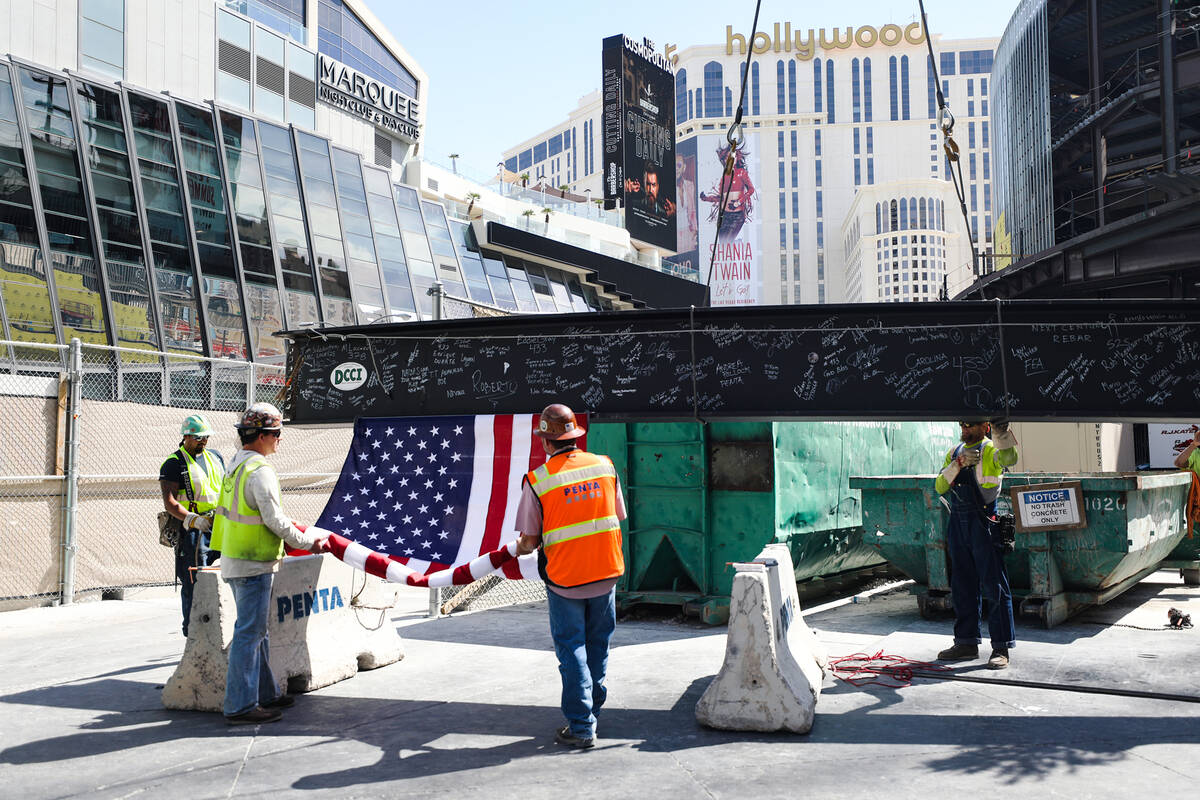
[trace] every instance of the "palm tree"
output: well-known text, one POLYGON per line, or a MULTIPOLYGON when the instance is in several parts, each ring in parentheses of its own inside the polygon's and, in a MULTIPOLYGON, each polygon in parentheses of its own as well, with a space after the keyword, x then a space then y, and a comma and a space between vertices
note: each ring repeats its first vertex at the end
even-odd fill
POLYGON ((534 209, 528 209, 521 213, 526 219, 526 226, 528 229, 530 220, 533 215, 537 213, 534 209))
POLYGON ((470 217, 470 215, 476 200, 481 199, 481 195, 475 192, 471 192, 466 195, 469 201, 467 212, 467 216, 470 217))
POLYGON ((563 184, 558 187, 560 191, 560 197, 565 199, 565 194, 571 187, 567 184, 563 184))
POLYGON ((553 213, 552 209, 548 207, 541 208, 541 211, 545 216, 545 223, 548 225, 551 213, 553 213))
POLYGON ((528 182, 530 178, 530 172, 524 172, 519 176, 522 182, 522 187, 527 189, 528 182))
POLYGON ((452 167, 454 174, 457 174, 457 160, 461 155, 457 153, 452 153, 448 156, 452 163, 452 167))

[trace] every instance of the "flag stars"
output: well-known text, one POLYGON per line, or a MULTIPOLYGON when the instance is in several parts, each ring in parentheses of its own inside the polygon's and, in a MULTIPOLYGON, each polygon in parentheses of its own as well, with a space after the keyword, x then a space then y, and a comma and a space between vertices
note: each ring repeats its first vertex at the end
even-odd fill
POLYGON ((366 487, 362 487, 360 490, 360 494, 363 495, 368 495, 370 490, 366 487))
POLYGON ((437 454, 431 451, 428 455, 428 461, 432 463, 437 461, 437 454))
POLYGON ((418 441, 417 447, 422 450, 426 449, 427 445, 427 441, 423 440, 419 442, 418 441))
POLYGON ((437 436, 439 433, 439 427, 435 426, 431 428, 430 433, 431 436, 437 436))
POLYGON ((384 478, 381 476, 376 478, 376 482, 375 480, 376 485, 383 485, 384 483, 384 478))
POLYGON ((440 561, 441 560, 441 556, 439 552, 435 552, 431 554, 431 559, 436 561, 440 561))
POLYGON ((353 473, 353 475, 352 476, 354 480, 361 480, 361 475, 358 473, 353 473))
POLYGON ((373 508, 377 507, 378 501, 374 500, 370 500, 368 503, 368 507, 373 508))
POLYGON ((443 499, 443 494, 441 493, 436 493, 434 496, 434 501, 437 502, 441 502, 443 499))
POLYGON ((407 432, 409 436, 415 436, 417 432, 415 428, 416 427, 412 427, 408 428, 407 432))
POLYGON ((451 456, 452 461, 456 463, 460 461, 462 457, 460 453, 455 452, 451 456))
POLYGON ((403 477, 405 478, 401 478, 398 485, 401 487, 403 487, 407 486, 408 482, 408 477, 403 477))
POLYGON ((446 506, 443 510, 443 514, 448 516, 449 515, 453 514, 453 508, 450 506, 446 506))
POLYGON ((333 521, 339 523, 343 521, 343 516, 339 514, 333 517, 333 521))
POLYGON ((441 449, 445 449, 449 448, 450 444, 448 440, 444 439, 441 443, 441 449))
POLYGON ((414 470, 414 475, 415 475, 419 476, 424 474, 424 468, 420 466, 417 466, 414 470))
POLYGON ((390 437, 393 433, 395 428, 389 427, 385 429, 384 435, 388 437, 390 437))
POLYGON ((463 431, 463 430, 462 426, 455 426, 454 430, 454 434, 457 435, 461 435, 463 431))
POLYGON ((364 437, 369 438, 372 436, 372 429, 367 427, 364 431, 364 437))
POLYGON ((351 509, 351 514, 356 515, 357 515, 361 514, 361 510, 359 508, 355 507, 351 509))
POLYGON ((390 525, 386 526, 385 531, 390 534, 395 532, 395 526, 393 525, 390 525))
POLYGON ((385 499, 390 499, 393 495, 394 494, 393 490, 389 489, 385 491, 384 495, 385 499))
POLYGON ((432 488, 434 482, 430 479, 425 481, 425 488, 428 489, 432 488))
POLYGON ((438 474, 439 476, 443 476, 447 473, 448 469, 446 466, 443 466, 438 469, 438 474))
POLYGON ((443 540, 449 537, 449 532, 442 530, 439 534, 439 538, 443 540))
POLYGON ((402 524, 406 525, 410 524, 412 520, 411 516, 406 515, 402 519, 402 524))
POLYGON ((370 455, 366 453, 362 453, 359 455, 359 459, 364 461, 368 459, 370 455))
POLYGON ((431 542, 427 540, 425 540, 421 542, 421 546, 426 549, 430 548, 431 546, 431 542))
POLYGON ((409 452, 404 453, 404 458, 405 462, 411 462, 413 458, 413 454, 409 452))
POLYGON ((367 528, 370 524, 368 520, 364 520, 359 523, 361 528, 367 528))
POLYGON ((381 462, 382 461, 386 461, 390 460, 390 454, 384 452, 380 457, 381 462))
POLYGON ((376 518, 381 521, 385 519, 386 518, 386 514, 382 512, 378 513, 376 518))
POLYGON ((453 489, 454 487, 455 489, 458 483, 457 479, 450 479, 449 484, 449 488, 453 489))
MULTIPOLYGON (((405 556, 409 556, 413 555, 415 551, 411 548, 407 548, 404 550, 405 556)), ((399 543, 400 539, 396 541, 399 543)))
POLYGON ((343 499, 346 503, 352 500, 352 494, 346 493, 348 494, 343 495, 343 499))
POLYGON ((418 493, 414 491, 409 493, 409 499, 411 500, 416 500, 418 497, 418 493))
POLYGON ((428 505, 421 505, 418 509, 419 513, 423 514, 427 513, 428 509, 428 505))
POLYGON ((394 474, 393 475, 398 473, 400 468, 396 465, 392 465, 389 470, 390 474, 394 474))
POLYGON ((400 502, 396 502, 393 506, 393 510, 397 511, 402 510, 403 506, 400 502))
POLYGON ((374 533, 370 533, 368 537, 370 540, 374 540, 378 538, 378 534, 374 533))
POLYGON ((370 465, 369 465, 367 470, 368 474, 374 474, 377 470, 377 469, 376 465, 372 464, 370 465))

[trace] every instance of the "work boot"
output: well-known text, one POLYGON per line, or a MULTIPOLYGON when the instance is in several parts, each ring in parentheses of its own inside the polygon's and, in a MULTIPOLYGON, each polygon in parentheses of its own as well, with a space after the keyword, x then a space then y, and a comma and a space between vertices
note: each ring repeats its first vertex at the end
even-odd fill
POLYGON ((282 713, 277 709, 267 709, 260 707, 255 708, 237 715, 225 717, 229 725, 237 725, 260 724, 278 721, 282 718, 282 713))
POLYGON ((993 649, 992 653, 986 666, 990 669, 997 670, 1007 668, 1009 664, 1009 657, 1007 649, 993 649))
POLYGON ((265 709, 280 709, 293 706, 295 703, 295 696, 285 693, 268 702, 261 703, 261 707, 265 709))
POLYGON ((964 661, 974 659, 978 657, 978 647, 974 644, 954 644, 953 646, 938 653, 938 661, 964 661))
POLYGON ((555 742, 572 748, 586 749, 594 746, 594 739, 579 737, 571 733, 569 725, 556 730, 555 735, 555 742))

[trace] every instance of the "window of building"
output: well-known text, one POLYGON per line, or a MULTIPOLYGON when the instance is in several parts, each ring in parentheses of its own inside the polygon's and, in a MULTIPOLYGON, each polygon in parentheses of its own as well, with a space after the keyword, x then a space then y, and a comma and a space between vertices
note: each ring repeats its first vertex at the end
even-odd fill
POLYGON ((853 152, 855 156, 860 154, 860 128, 854 128, 852 136, 853 142, 853 152))
POLYGON ((790 132, 790 151, 793 158, 797 157, 798 153, 798 133, 794 130, 790 132))
POLYGON ((990 145, 989 126, 989 121, 983 121, 981 124, 981 131, 982 135, 981 140, 982 146, 987 149, 990 145))
POLYGON ((936 83, 932 60, 927 57, 927 112, 929 120, 935 119, 937 115, 936 83))
POLYGON ((816 130, 814 133, 814 137, 815 155, 819 157, 822 155, 822 135, 820 130, 816 130))
POLYGON ((415 313, 416 306, 391 190, 389 173, 384 170, 365 168, 363 174, 367 197, 367 206, 377 251, 380 270, 389 313, 394 315, 400 312, 415 313))
POLYGON ((780 131, 777 134, 778 156, 781 159, 785 157, 785 141, 784 132, 780 131))
MULTIPOLYGON (((860 62, 858 58, 853 58, 852 63, 852 119, 854 123, 861 122, 861 109, 860 62)), ((857 128, 855 132, 857 135, 857 128)))
POLYGON ((321 290, 323 316, 326 322, 338 325, 355 325, 355 311, 353 307, 349 271, 343 241, 329 146, 324 139, 297 131, 296 135, 303 192, 306 202, 308 224, 321 290))
POLYGON ((779 204, 779 216, 781 219, 787 216, 786 192, 781 191, 778 196, 779 204))
MULTIPOLYGON (((792 224, 792 244, 793 250, 799 250, 800 246, 800 224, 796 222, 792 224)), ((818 246, 821 246, 821 233, 822 223, 818 222, 818 246)))
MULTIPOLYGON (((795 191, 791 192, 792 202, 792 214, 793 218, 799 218, 799 193, 795 191)), ((818 217, 820 214, 819 209, 818 211, 818 217)))
POLYGON ((836 122, 835 113, 835 88, 834 61, 831 59, 827 59, 825 65, 826 105, 828 116, 828 123, 833 124, 836 122))
POLYGON ((794 114, 797 110, 796 66, 795 60, 789 60, 788 65, 788 113, 794 114))
POLYGON ((990 154, 985 150, 982 155, 983 167, 983 177, 985 181, 990 179, 990 154))
POLYGON ((898 69, 898 61, 894 55, 889 58, 889 79, 890 119, 894 121, 899 120, 899 102, 898 69))
POLYGON ((909 59, 907 55, 901 56, 901 94, 902 118, 906 120, 910 119, 910 92, 909 69, 909 59))
POLYGON ((816 161, 814 164, 815 172, 815 186, 822 187, 822 165, 820 161, 816 161))
POLYGON ((261 122, 258 126, 260 149, 266 175, 266 190, 275 236, 275 250, 284 285, 285 311, 288 326, 293 328, 319 321, 319 315, 313 271, 313 263, 307 237, 292 139, 285 128, 261 122))
POLYGON ((944 52, 940 54, 940 74, 944 76, 956 75, 956 54, 953 52, 944 52))
POLYGON ((306 0, 225 0, 225 5, 273 29, 291 37, 297 41, 302 42, 306 41, 306 0))
POLYGON ((375 36, 361 20, 340 0, 318 0, 318 51, 327 55, 413 98, 418 96, 417 80, 375 36))
POLYGON ((854 160, 854 185, 857 186, 861 185, 861 163, 860 159, 856 158, 854 160))
POLYGON ((116 314, 113 330, 117 346, 159 349, 160 339, 151 300, 149 266, 141 235, 141 227, 134 199, 133 179, 125 134, 121 98, 115 91, 80 83, 76 95, 85 165, 92 189, 98 228, 98 238, 113 308, 116 314))
POLYGON ((872 89, 871 58, 863 58, 863 101, 864 121, 869 122, 873 122, 872 107, 872 89))
POLYGON ((785 114, 785 93, 786 89, 785 78, 785 68, 783 60, 778 60, 777 65, 777 114, 785 114))
POLYGON ((220 9, 217 14, 218 51, 217 56, 216 88, 217 98, 224 103, 241 109, 250 110, 252 106, 251 88, 252 36, 253 27, 250 22, 220 9))
MULTIPOLYGON (((814 112, 820 113, 822 110, 822 102, 823 98, 822 87, 822 68, 820 59, 814 59, 813 64, 814 108, 814 112)), ((782 113, 782 94, 781 101, 780 113, 782 113)), ((782 61, 780 69, 782 75, 782 61)))
POLYGON ((874 162, 873 158, 867 158, 867 182, 870 186, 874 184, 874 162))
POLYGON ((969 179, 973 181, 977 179, 977 171, 976 166, 977 162, 975 153, 971 152, 969 155, 969 179))
POLYGON ((84 70, 91 70, 119 79, 124 79, 124 0, 79 0, 79 67, 84 70))
POLYGON ((203 277, 202 292, 214 356, 246 359, 250 352, 247 334, 243 332, 244 302, 240 294, 235 267, 236 262, 230 234, 230 221, 222 183, 214 124, 211 113, 207 110, 177 102, 175 106, 196 241, 200 269, 203 277))
POLYGON ((757 117, 760 113, 760 89, 759 64, 756 60, 752 65, 751 72, 751 114, 757 117))
POLYGON ((799 182, 798 179, 798 162, 793 160, 791 163, 791 187, 797 187, 799 182))
POLYGON ((975 50, 973 51, 962 51, 958 52, 960 70, 961 74, 991 74, 993 63, 993 52, 989 50, 975 50))
POLYGON ((723 67, 719 62, 711 61, 704 65, 704 116, 709 117, 720 117, 724 115, 723 98, 724 93, 723 74, 723 67))
POLYGON ((687 73, 686 69, 679 69, 676 75, 675 82, 676 124, 682 124, 690 118, 687 106, 687 73))
POLYGON ((973 121, 968 124, 968 147, 972 149, 976 147, 976 125, 973 121))

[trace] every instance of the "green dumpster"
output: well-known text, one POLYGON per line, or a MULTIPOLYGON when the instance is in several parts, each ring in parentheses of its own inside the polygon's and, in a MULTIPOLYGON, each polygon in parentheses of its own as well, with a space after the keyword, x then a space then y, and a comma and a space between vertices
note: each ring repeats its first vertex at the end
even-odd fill
POLYGON ((622 482, 629 517, 623 525, 627 572, 618 585, 618 604, 624 608, 643 603, 677 605, 713 624, 727 620, 734 562, 753 560, 767 543, 784 542, 790 546, 797 582, 886 565, 882 555, 863 534, 860 494, 848 486, 849 477, 866 467, 884 474, 924 469, 941 458, 957 437, 956 427, 939 422, 774 422, 594 423, 588 429, 588 449, 612 457, 622 482))
MULTIPOLYGON (((1035 473, 1006 474, 998 506, 1001 514, 1011 510, 1009 489, 1038 484, 1079 481, 1082 487, 1086 528, 1017 533, 1015 551, 1005 558, 1017 614, 1038 618, 1051 628, 1082 609, 1107 602, 1156 569, 1185 536, 1184 506, 1191 478, 1185 473, 1098 473, 1075 475, 1035 473)), ((934 489, 934 475, 851 477, 849 485, 862 491, 864 525, 882 556, 918 583, 915 591, 922 616, 949 609, 949 579, 945 534, 947 513, 934 489)))

